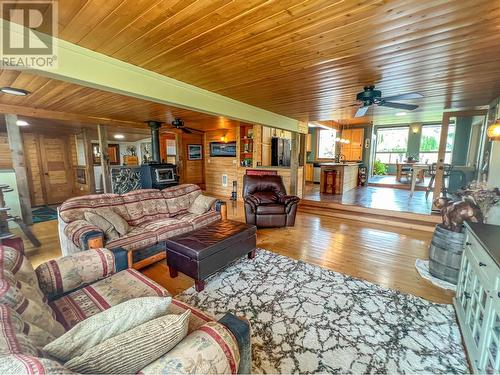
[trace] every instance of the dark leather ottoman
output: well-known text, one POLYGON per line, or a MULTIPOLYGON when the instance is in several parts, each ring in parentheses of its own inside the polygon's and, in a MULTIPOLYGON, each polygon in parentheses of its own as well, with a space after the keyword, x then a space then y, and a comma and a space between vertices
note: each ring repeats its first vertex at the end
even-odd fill
POLYGON ((171 277, 175 278, 179 271, 195 279, 195 288, 199 292, 204 289, 206 278, 246 254, 251 258, 255 257, 256 239, 256 226, 230 220, 223 220, 198 229, 194 231, 170 238, 166 242, 167 263, 171 277))

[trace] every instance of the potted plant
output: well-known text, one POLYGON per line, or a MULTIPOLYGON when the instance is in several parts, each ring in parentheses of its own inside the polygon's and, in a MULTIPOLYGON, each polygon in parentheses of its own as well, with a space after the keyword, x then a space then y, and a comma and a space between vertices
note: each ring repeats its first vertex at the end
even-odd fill
POLYGON ((376 175, 386 175, 387 171, 387 169, 386 165, 379 160, 376 160, 374 163, 374 168, 373 173, 376 175))

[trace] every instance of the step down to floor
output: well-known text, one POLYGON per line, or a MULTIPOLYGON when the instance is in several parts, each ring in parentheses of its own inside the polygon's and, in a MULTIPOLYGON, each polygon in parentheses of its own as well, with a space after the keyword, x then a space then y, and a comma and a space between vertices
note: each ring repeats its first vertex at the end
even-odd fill
POLYGON ((441 217, 434 214, 430 215, 369 208, 351 205, 346 205, 330 202, 320 202, 316 201, 302 200, 299 205, 299 212, 327 216, 356 221, 359 221, 402 228, 433 232, 436 224, 441 222, 441 217))

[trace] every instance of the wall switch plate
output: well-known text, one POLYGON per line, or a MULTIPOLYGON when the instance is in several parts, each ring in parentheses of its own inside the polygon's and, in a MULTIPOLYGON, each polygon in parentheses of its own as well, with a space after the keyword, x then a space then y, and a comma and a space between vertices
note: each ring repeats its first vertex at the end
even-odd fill
POLYGON ((233 164, 237 164, 237 160, 235 158, 232 162, 233 164))
POLYGON ((222 177, 222 185, 223 187, 227 187, 228 179, 228 178, 227 174, 223 174, 222 177))

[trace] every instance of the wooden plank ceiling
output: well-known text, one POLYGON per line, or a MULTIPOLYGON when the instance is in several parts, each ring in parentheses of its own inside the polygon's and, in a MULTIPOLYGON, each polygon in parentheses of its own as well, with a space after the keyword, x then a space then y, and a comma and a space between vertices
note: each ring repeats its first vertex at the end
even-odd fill
POLYGON ((238 122, 220 117, 168 106, 127 96, 56 80, 23 72, 8 70, 0 70, 0 87, 8 86, 22 88, 31 92, 28 96, 16 96, 0 93, 0 113, 15 113, 28 118, 30 123, 39 128, 43 126, 50 130, 62 129, 67 126, 70 132, 76 132, 83 127, 94 129, 98 123, 110 125, 109 131, 111 136, 116 133, 126 133, 131 140, 148 133, 146 120, 153 120, 165 122, 162 132, 172 128, 168 125, 178 116, 184 121, 185 126, 203 131, 221 129, 227 129, 236 126, 238 122), (41 119, 50 119, 49 123, 41 119))
MULTIPOLYGON (((404 120, 421 121, 440 118, 443 109, 483 106, 500 94, 499 74, 500 70, 500 0, 490 0, 232 0, 72 0, 59 2, 59 38, 139 66, 286 116, 302 120, 349 120, 355 112, 355 96, 366 84, 374 84, 387 96, 416 91, 425 95, 425 99, 410 101, 421 106, 404 120)), ((383 123, 402 119, 393 117, 398 110, 378 108, 365 119, 383 123)), ((146 110, 142 119, 152 116, 146 110)), ((80 101, 72 103, 77 106, 85 105, 80 101)))
MULTIPOLYGON (((241 1, 219 0, 74 0, 60 2, 60 38, 119 59, 271 111, 302 120, 333 120, 351 117, 356 109, 345 106, 353 105, 355 96, 365 84, 375 84, 387 96, 417 90, 425 95, 425 99, 413 102, 421 105, 420 115, 445 109, 484 105, 500 93, 499 75, 500 71, 500 1, 496 0, 355 0, 249 0, 241 1)), ((379 109, 376 116, 393 115, 395 110, 379 109)))

